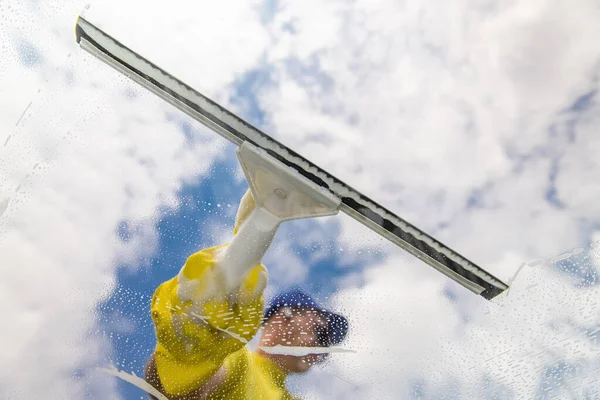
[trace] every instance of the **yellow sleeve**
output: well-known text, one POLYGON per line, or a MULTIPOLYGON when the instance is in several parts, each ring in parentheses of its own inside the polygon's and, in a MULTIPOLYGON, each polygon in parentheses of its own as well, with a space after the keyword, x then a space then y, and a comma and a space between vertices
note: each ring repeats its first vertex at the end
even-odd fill
POLYGON ((214 254, 218 247, 203 250, 190 256, 178 276, 160 285, 154 294, 151 306, 152 317, 155 325, 157 340, 155 355, 157 369, 160 380, 168 395, 183 395, 200 387, 220 368, 227 356, 241 349, 258 331, 262 318, 264 303, 263 291, 266 284, 265 280, 266 268, 262 265, 258 265, 249 273, 239 289, 234 303, 230 303, 228 294, 221 282, 218 272, 214 270, 214 254), (186 293, 183 297, 181 286, 185 286, 186 293))
POLYGON ((257 400, 261 399, 280 400, 295 400, 285 387, 286 374, 283 370, 270 360, 251 351, 246 347, 228 356, 224 363, 225 369, 227 373, 225 383, 210 397, 217 399, 240 400, 257 400))

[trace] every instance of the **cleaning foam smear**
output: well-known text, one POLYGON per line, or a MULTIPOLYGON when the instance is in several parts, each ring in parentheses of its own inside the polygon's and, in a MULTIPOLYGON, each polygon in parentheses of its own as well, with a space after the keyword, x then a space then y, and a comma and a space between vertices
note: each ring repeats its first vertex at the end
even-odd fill
POLYGON ((282 355, 299 356, 297 357, 306 356, 312 354, 319 354, 342 353, 356 353, 356 351, 339 347, 304 347, 286 346, 278 345, 276 346, 264 346, 259 348, 266 353, 276 355, 282 355))
POLYGON ((133 372, 130 374, 124 371, 119 371, 116 367, 112 366, 109 368, 99 368, 97 369, 109 375, 117 377, 129 383, 130 383, 144 391, 160 400, 170 400, 161 393, 155 388, 143 379, 137 376, 133 372))

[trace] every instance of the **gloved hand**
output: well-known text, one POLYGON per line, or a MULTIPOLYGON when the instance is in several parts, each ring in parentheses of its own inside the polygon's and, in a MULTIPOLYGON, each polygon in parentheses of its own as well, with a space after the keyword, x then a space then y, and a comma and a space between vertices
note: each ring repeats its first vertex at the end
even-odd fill
MULTIPOLYGON (((152 302, 152 316, 155 324, 158 343, 155 354, 158 373, 165 390, 170 394, 181 394, 188 393, 200 386, 216 372, 228 355, 242 348, 257 333, 263 317, 264 303, 263 293, 268 281, 268 273, 264 265, 260 264, 251 268, 239 286, 232 289, 227 287, 222 269, 218 262, 218 255, 227 245, 202 250, 190 256, 176 277, 162 284, 155 293, 152 302)), ((249 190, 242 199, 236 220, 235 234, 255 205, 249 190)))

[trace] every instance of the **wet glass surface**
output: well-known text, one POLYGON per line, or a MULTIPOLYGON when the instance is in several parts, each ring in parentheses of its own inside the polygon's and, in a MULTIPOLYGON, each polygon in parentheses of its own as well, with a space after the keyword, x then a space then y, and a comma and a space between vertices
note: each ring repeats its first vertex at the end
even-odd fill
MULTIPOLYGON (((591 0, 573 5, 553 2, 521 4, 490 1, 432 3, 408 2, 227 1, 204 6, 193 2, 168 3, 0 1, 0 305, 3 321, 0 331, 0 399, 60 398, 147 399, 144 368, 157 346, 156 318, 167 316, 174 329, 164 344, 182 343, 176 360, 186 372, 164 377, 162 383, 179 382, 193 368, 181 361, 191 353, 215 362, 209 374, 243 398, 264 395, 286 369, 286 390, 302 399, 345 399, 596 398, 600 396, 600 202, 600 153, 598 86, 600 11, 591 0), (201 250, 231 242, 239 204, 248 186, 235 153, 235 146, 79 48, 73 31, 80 13, 121 42, 511 285, 509 290, 488 302, 343 214, 282 222, 262 261, 269 273, 263 303, 251 289, 206 307, 219 294, 235 292, 216 274, 208 279, 199 272, 206 265, 187 258, 201 250), (306 313, 306 307, 279 307, 265 326, 258 321, 277 295, 293 289, 303 290, 315 303, 348 321, 329 325, 331 314, 306 313), (189 287, 176 293, 181 303, 151 309, 158 286, 174 278, 189 263, 189 287), (221 382, 217 370, 228 354, 248 348, 248 353, 227 364, 230 376, 221 382), (275 370, 250 357, 275 360, 275 370), (268 378, 251 380, 248 370, 268 378)), ((252 288, 261 288, 260 272, 244 281, 252 288)))

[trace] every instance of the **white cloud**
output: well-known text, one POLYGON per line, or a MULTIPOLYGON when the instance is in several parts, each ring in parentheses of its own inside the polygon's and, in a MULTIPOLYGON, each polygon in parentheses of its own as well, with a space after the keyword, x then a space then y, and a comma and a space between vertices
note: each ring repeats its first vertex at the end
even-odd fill
MULTIPOLYGON (((177 207, 177 189, 207 173, 212 162, 223 155, 223 140, 196 125, 194 135, 203 137, 201 143, 187 142, 176 123, 164 118, 173 109, 78 48, 74 35, 75 19, 86 3, 73 1, 49 4, 10 3, 0 10, 7 23, 1 30, 2 53, 0 91, 11 94, 0 99, 0 199, 11 199, 0 221, 0 274, 1 312, 6 322, 0 335, 5 346, 0 359, 0 397, 35 398, 84 398, 86 390, 95 389, 95 398, 115 398, 114 383, 90 372, 110 351, 106 338, 96 335, 95 307, 113 288, 117 263, 127 260, 139 269, 148 267, 134 262, 156 250, 156 233, 153 226, 159 207, 177 207), (137 230, 126 244, 119 241, 116 231, 121 221, 130 221, 137 230), (20 43, 26 43, 30 66, 24 69, 20 43), (73 369, 84 369, 84 378, 73 376, 73 369)), ((254 4, 238 2, 219 3, 219 9, 200 9, 192 2, 178 4, 178 8, 135 2, 114 2, 93 5, 86 16, 170 71, 216 97, 229 98, 228 84, 254 65, 265 44, 258 20, 245 17, 254 14, 254 4), (243 41, 243 49, 233 50, 243 41)))
MULTIPOLYGON (((520 398, 534 398, 540 385, 539 379, 543 368, 562 360, 580 367, 575 386, 600 391, 592 373, 598 364, 600 349, 591 336, 579 329, 597 327, 599 287, 576 289, 554 270, 541 266, 524 268, 508 295, 504 295, 494 303, 488 303, 469 294, 459 293, 457 304, 441 297, 445 282, 424 274, 418 266, 403 257, 394 257, 384 264, 365 271, 366 283, 363 287, 345 290, 337 294, 335 303, 353 322, 346 347, 357 349, 358 355, 335 355, 328 370, 359 388, 341 384, 329 397, 338 398, 357 390, 352 396, 358 398, 408 398, 415 382, 422 382, 425 398, 441 398, 453 385, 457 386, 454 398, 476 398, 501 394, 497 391, 504 387, 520 398), (485 377, 497 383, 497 388, 484 388, 485 377), (460 319, 464 314, 469 317, 468 323, 460 319)), ((332 388, 317 379, 299 384, 308 395, 320 391, 330 393, 332 388)))
POLYGON ((265 256, 263 263, 269 269, 269 280, 272 284, 276 284, 280 287, 286 287, 304 282, 308 274, 308 265, 295 254, 290 248, 291 244, 288 240, 277 240, 265 256))
POLYGON ((455 2, 429 5, 416 2, 330 2, 336 6, 325 7, 309 2, 281 2, 283 11, 275 17, 271 29, 286 50, 276 49, 274 83, 263 90, 260 99, 267 112, 270 127, 283 141, 334 173, 419 224, 430 228, 465 204, 472 190, 508 174, 513 166, 509 156, 515 152, 530 152, 533 145, 544 145, 547 139, 546 130, 554 115, 588 89, 598 62, 597 24, 592 22, 598 12, 590 1, 573 8, 569 2, 541 2, 503 5, 490 2, 488 7, 475 2, 455 2), (323 33, 299 17, 319 8, 319 16, 327 15, 328 27, 323 33), (297 60, 309 71, 299 72, 289 60, 298 52, 297 60), (526 77, 543 74, 543 80, 532 81, 526 77), (285 27, 291 23, 295 28, 295 34, 290 34, 285 27), (338 27, 337 35, 331 37, 330 26, 338 27), (413 211, 427 206, 428 213, 413 211))
MULTIPOLYGON (((600 55, 599 7, 591 0, 578 3, 538 1, 528 3, 460 1, 437 3, 379 1, 359 2, 327 2, 279 2, 280 11, 269 25, 277 42, 269 51, 273 82, 261 89, 259 99, 265 110, 269 128, 280 140, 415 224, 422 227, 507 281, 522 262, 554 255, 588 244, 599 217, 597 207, 597 119, 600 114, 595 98, 579 109, 568 111, 583 95, 596 91, 600 55), (310 11, 318 9, 328 28, 313 26, 310 11)), ((412 381, 428 381, 427 396, 433 398, 452 387, 467 398, 481 397, 485 378, 512 392, 529 398, 540 384, 542 363, 558 359, 591 363, 599 357, 588 342, 579 353, 554 340, 552 334, 564 335, 569 345, 583 339, 563 322, 580 303, 588 325, 595 319, 597 289, 573 289, 572 282, 553 275, 538 277, 540 285, 516 301, 517 287, 493 320, 482 318, 482 301, 426 266, 393 255, 382 265, 367 269, 362 277, 344 277, 345 289, 337 297, 356 325, 352 344, 364 351, 359 361, 338 359, 344 377, 360 384, 363 398, 396 398, 410 395, 412 381), (475 355, 498 355, 512 346, 538 346, 543 355, 529 356, 530 365, 506 368, 510 360, 524 359, 521 354, 505 353, 498 362, 478 363, 475 355), (552 320, 559 328, 529 327, 525 321, 538 321, 552 320), (457 297, 456 306, 440 294, 447 285, 457 297), (464 326, 462 316, 477 320, 464 326)), ((370 235, 358 223, 342 218, 341 245, 357 245, 370 235)), ((590 375, 582 374, 578 382, 590 386, 590 375)), ((305 392, 327 390, 321 384, 305 392)), ((364 248, 382 246, 375 240, 364 248)))

